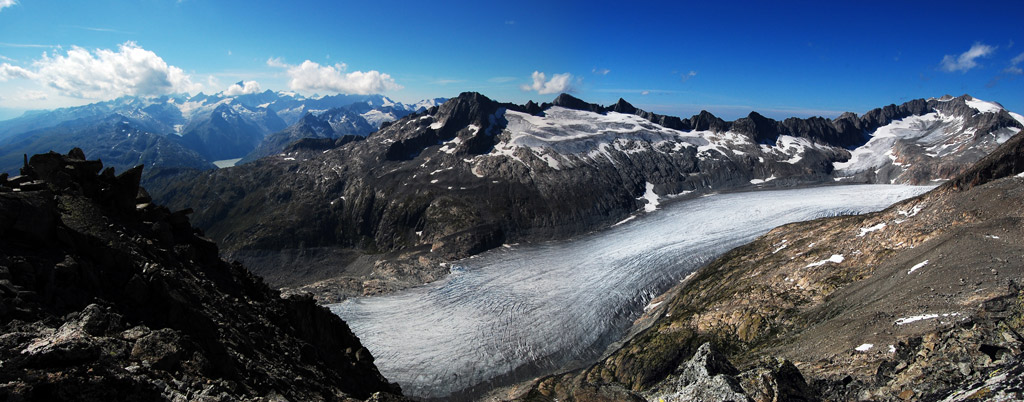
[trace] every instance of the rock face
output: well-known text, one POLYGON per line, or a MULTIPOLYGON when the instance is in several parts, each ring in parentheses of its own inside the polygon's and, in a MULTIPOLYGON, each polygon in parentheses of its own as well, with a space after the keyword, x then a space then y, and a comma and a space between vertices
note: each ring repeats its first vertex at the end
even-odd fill
POLYGON ((739 382, 744 394, 754 400, 903 400, 980 399, 1019 400, 1022 396, 1016 373, 1021 373, 1024 348, 1024 294, 1019 281, 1023 272, 1019 259, 1024 253, 1024 214, 1024 164, 1020 164, 1024 135, 1018 134, 959 176, 932 191, 873 214, 822 219, 783 226, 709 264, 662 297, 668 300, 652 325, 597 364, 581 370, 540 379, 534 384, 533 393, 560 400, 574 399, 574 390, 601 384, 615 385, 650 396, 684 392, 688 384, 678 372, 705 341, 715 344, 740 368, 739 382))
MULTIPOLYGON (((731 123, 704 112, 686 120, 642 111, 622 100, 606 108, 562 94, 553 103, 518 105, 497 103, 478 93, 465 93, 441 105, 388 124, 364 140, 345 143, 308 140, 286 152, 246 164, 245 169, 210 172, 185 177, 155 189, 156 197, 178 208, 195 207, 194 222, 222 244, 228 257, 239 259, 276 286, 308 286, 325 303, 342 297, 392 290, 436 279, 448 273, 439 263, 512 242, 569 237, 618 222, 639 211, 654 210, 660 200, 730 189, 844 182, 923 182, 950 177, 1022 127, 1006 111, 991 105, 984 113, 968 106, 968 97, 914 102, 875 110, 859 118, 851 113, 829 120, 818 118, 777 121, 755 114, 731 123), (942 156, 921 158, 952 161, 939 170, 898 166, 899 137, 872 144, 870 126, 877 132, 910 123, 900 119, 920 111, 929 125, 908 127, 899 133, 929 134, 934 141, 956 139, 958 146, 942 156), (846 170, 866 169, 870 174, 836 177, 836 165, 851 161, 849 148, 866 142, 874 147, 852 152, 867 159, 851 162, 846 170)), ((322 119, 308 121, 311 132, 327 130, 322 119)))
POLYGON ((372 357, 341 319, 315 304, 309 296, 284 299, 241 266, 220 260, 217 246, 189 224, 188 211, 173 212, 155 204, 138 184, 142 173, 141 165, 117 175, 76 148, 67 155, 52 153, 32 156, 18 177, 0 176, 0 335, 0 400, 92 401, 121 400, 337 400, 368 399, 376 393, 400 394, 399 387, 386 381, 375 368, 372 357))
POLYGON ((719 401, 746 402, 750 400, 744 393, 737 378, 739 371, 722 355, 712 347, 710 343, 706 343, 700 346, 691 359, 678 367, 671 376, 656 388, 649 392, 649 399, 671 401, 719 401))

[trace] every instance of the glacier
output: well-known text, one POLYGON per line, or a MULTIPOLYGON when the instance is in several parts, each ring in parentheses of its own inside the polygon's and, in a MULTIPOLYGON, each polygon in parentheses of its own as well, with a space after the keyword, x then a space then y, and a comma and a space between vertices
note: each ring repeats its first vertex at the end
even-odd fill
POLYGON ((926 186, 875 185, 843 185, 826 187, 719 194, 662 204, 657 211, 640 215, 610 228, 565 241, 512 245, 449 264, 451 273, 442 280, 389 295, 357 298, 327 307, 344 319, 373 355, 382 374, 401 385, 406 395, 428 399, 473 399, 494 388, 594 362, 610 344, 624 336, 649 301, 710 260, 780 225, 814 218, 876 211, 931 189, 926 186))

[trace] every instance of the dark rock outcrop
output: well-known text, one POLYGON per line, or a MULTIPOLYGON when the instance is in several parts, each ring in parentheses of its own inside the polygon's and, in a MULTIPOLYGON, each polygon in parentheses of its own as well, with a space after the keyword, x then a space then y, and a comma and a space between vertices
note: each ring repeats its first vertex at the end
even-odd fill
POLYGON ((370 398, 377 392, 400 394, 398 386, 387 382, 376 370, 372 357, 341 319, 316 304, 308 295, 283 299, 238 263, 230 264, 218 258, 218 246, 189 224, 188 210, 175 212, 153 203, 139 184, 141 166, 116 175, 97 161, 89 161, 77 148, 67 155, 52 153, 32 156, 19 176, 0 180, 0 371, 0 399, 61 401, 152 400, 308 400, 335 401, 370 398))
POLYGON ((709 343, 705 343, 699 347, 691 359, 678 367, 670 377, 648 392, 652 399, 670 401, 717 401, 746 402, 750 400, 744 393, 736 376, 740 373, 730 362, 709 343))

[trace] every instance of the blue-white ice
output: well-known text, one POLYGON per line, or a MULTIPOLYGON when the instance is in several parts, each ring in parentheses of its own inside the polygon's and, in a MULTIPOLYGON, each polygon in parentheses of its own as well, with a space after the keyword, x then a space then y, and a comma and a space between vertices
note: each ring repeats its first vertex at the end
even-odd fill
POLYGON ((377 366, 388 379, 399 383, 407 395, 424 398, 451 397, 453 393, 471 396, 492 387, 596 360, 607 345, 621 337, 652 297, 664 291, 700 265, 783 224, 826 216, 874 211, 926 191, 929 187, 870 185, 828 187, 715 195, 674 203, 623 224, 570 241, 500 248, 453 264, 452 273, 443 280, 391 295, 354 299, 329 307, 346 321, 375 357, 377 366))

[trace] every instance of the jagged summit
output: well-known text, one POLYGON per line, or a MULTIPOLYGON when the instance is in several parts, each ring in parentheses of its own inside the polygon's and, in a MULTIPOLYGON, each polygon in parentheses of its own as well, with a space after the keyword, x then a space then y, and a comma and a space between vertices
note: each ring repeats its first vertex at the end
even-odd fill
POLYGON ((609 110, 620 113, 631 114, 636 114, 637 110, 633 105, 626 101, 621 97, 617 102, 609 108, 609 110))

